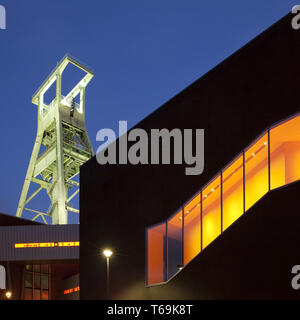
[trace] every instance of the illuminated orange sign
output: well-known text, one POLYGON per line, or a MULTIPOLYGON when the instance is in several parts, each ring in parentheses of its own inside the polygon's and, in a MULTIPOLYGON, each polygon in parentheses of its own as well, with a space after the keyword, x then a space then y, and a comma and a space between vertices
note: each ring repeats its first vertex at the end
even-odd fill
POLYGON ((65 290, 64 293, 65 294, 70 294, 71 293, 80 291, 80 287, 79 286, 77 287, 65 290))
POLYGON ((15 248, 42 248, 59 247, 77 247, 79 246, 79 242, 43 242, 41 243, 17 243, 15 244, 15 248))

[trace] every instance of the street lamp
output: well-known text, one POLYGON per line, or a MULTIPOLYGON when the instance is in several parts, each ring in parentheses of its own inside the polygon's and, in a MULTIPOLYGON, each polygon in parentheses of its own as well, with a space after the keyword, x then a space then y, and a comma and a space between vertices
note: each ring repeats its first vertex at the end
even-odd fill
POLYGON ((107 299, 109 299, 109 260, 113 253, 112 250, 108 249, 104 249, 106 250, 103 250, 103 254, 106 258, 107 264, 107 299))
POLYGON ((6 298, 9 299, 11 298, 12 294, 10 291, 7 291, 5 294, 6 298))

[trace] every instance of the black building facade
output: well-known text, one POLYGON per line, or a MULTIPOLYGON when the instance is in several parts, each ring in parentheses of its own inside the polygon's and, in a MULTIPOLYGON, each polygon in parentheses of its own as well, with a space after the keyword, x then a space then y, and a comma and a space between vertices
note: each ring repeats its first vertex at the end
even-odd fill
POLYGON ((172 279, 167 283, 150 287, 146 285, 147 268, 145 234, 146 228, 166 220, 204 186, 226 165, 268 128, 274 124, 300 112, 298 93, 298 77, 300 67, 297 62, 300 55, 300 32, 291 27, 292 15, 289 14, 155 111, 136 126, 148 131, 153 128, 205 129, 205 164, 203 173, 198 176, 185 176, 185 165, 99 165, 94 157, 82 166, 80 176, 80 289, 80 299, 106 299, 106 261, 101 255, 101 250, 109 246, 114 252, 110 265, 110 299, 269 299, 300 298, 300 292, 291 288, 292 267, 300 263, 300 254, 298 248, 300 237, 299 193, 300 185, 297 181, 269 192, 228 228, 172 279))

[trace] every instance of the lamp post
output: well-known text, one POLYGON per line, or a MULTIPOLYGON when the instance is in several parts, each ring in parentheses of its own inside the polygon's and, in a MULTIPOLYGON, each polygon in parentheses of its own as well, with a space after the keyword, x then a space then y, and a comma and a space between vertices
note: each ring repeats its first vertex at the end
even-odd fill
POLYGON ((107 286, 106 284, 107 288, 107 299, 109 299, 109 260, 113 253, 110 249, 106 249, 103 251, 103 255, 106 257, 107 265, 107 286))

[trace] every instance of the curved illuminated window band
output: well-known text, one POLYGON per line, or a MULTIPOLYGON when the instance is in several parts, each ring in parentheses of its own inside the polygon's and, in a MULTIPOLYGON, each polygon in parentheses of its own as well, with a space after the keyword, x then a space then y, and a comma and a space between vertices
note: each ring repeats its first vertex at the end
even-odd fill
POLYGON ((167 282, 173 277, 224 231, 269 191, 296 181, 300 179, 300 113, 269 128, 243 151, 229 164, 224 168, 204 187, 172 216, 168 220, 150 227, 146 228, 146 282, 148 286, 167 282))

